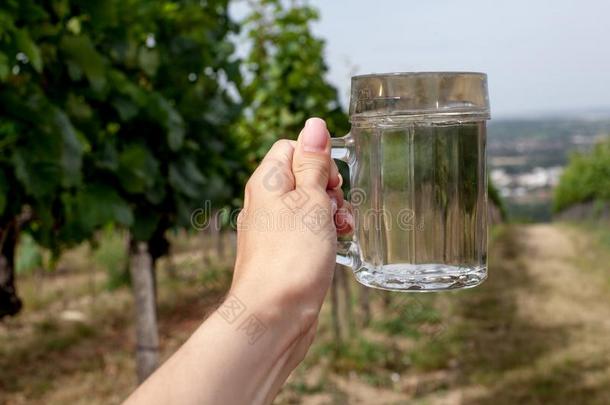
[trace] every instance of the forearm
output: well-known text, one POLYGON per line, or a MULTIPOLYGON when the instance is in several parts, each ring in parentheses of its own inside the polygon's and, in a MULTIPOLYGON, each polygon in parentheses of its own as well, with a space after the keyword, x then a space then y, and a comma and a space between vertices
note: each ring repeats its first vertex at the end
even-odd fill
POLYGON ((338 170, 331 158, 330 136, 324 122, 319 119, 309 119, 297 142, 284 140, 276 142, 249 180, 245 191, 244 208, 238 219, 238 251, 231 290, 227 299, 177 352, 128 399, 128 404, 269 404, 289 374, 305 356, 315 335, 320 308, 331 282, 335 263, 336 241, 335 215, 344 202, 338 170), (288 212, 289 226, 263 226, 256 213, 266 213, 266 218, 274 221, 283 220, 288 212))
POLYGON ((274 304, 259 303, 230 294, 222 305, 204 322, 185 344, 127 400, 126 404, 262 404, 269 403, 294 366, 303 357, 294 352, 301 338, 274 304))

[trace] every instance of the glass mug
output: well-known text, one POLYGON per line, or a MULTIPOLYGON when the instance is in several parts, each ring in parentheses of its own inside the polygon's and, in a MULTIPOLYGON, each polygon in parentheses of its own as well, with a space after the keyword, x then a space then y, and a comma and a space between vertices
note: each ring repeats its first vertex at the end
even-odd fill
POLYGON ((350 109, 351 132, 346 136, 332 139, 332 157, 349 164, 351 190, 348 196, 354 211, 354 232, 352 241, 338 241, 337 263, 351 267, 358 281, 367 286, 394 291, 434 291, 474 287, 487 277, 487 188, 486 165, 486 122, 490 117, 486 74, 461 71, 375 74, 352 77, 350 109))

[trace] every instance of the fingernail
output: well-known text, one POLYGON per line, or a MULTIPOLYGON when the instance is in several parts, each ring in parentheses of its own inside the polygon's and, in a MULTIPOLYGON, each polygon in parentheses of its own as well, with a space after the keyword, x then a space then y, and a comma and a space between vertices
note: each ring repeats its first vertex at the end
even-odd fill
POLYGON ((326 148, 328 140, 328 134, 325 123, 322 119, 311 118, 306 121, 305 127, 301 135, 302 139, 303 149, 307 152, 323 152, 326 148))
POLYGON ((346 221, 352 230, 356 229, 355 228, 354 220, 353 216, 351 212, 347 211, 346 214, 346 221))
POLYGON ((331 203, 331 214, 334 216, 337 211, 338 207, 338 204, 336 199, 334 198, 332 198, 330 199, 331 203))

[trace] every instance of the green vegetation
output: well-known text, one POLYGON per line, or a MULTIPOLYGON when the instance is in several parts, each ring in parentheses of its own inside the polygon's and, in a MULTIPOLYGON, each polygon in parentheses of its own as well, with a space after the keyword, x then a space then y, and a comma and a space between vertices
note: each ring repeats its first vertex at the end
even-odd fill
POLYGON ((23 234, 18 247, 15 268, 17 274, 31 273, 35 270, 43 267, 43 259, 40 247, 36 243, 32 237, 28 234, 23 234))
POLYGON ((566 166, 572 152, 587 153, 593 148, 596 141, 610 134, 610 120, 607 116, 589 117, 583 118, 576 114, 571 117, 562 116, 525 119, 492 119, 488 125, 488 153, 490 170, 500 170, 510 177, 510 184, 502 184, 501 194, 508 196, 504 198, 506 210, 510 220, 522 223, 541 222, 549 222, 553 215, 553 189, 556 173, 553 169, 566 166), (526 183, 521 176, 534 173, 541 168, 552 176, 544 186, 536 186, 526 183))
POLYGON ((113 226, 106 226, 97 236, 94 250, 92 256, 93 261, 104 269, 108 274, 107 287, 112 290, 125 284, 129 281, 126 235, 118 231, 113 226))
POLYGON ((571 156, 570 161, 562 176, 559 184, 555 191, 553 206, 553 211, 558 212, 575 204, 596 201, 603 203, 610 203, 610 141, 605 141, 596 145, 591 152, 586 154, 576 153, 571 156))
MULTIPOLYGON (((237 37, 239 25, 228 17, 229 0, 189 0, 175 1, 112 0, 101 3, 60 0, 46 2, 9 0, 0 5, 0 213, 1 254, 8 259, 0 291, 0 314, 14 314, 21 308, 13 287, 15 246, 23 230, 33 237, 34 242, 57 254, 63 249, 94 238, 97 231, 111 225, 128 230, 132 250, 138 241, 146 242, 154 261, 168 252, 167 230, 191 227, 191 214, 209 200, 213 209, 241 206, 241 193, 248 174, 273 141, 284 136, 296 137, 306 117, 314 115, 326 118, 331 132, 343 134, 347 129, 347 118, 338 103, 336 90, 325 81, 324 43, 311 34, 311 24, 318 15, 309 5, 275 0, 252 4, 252 12, 243 23, 245 36, 237 37), (251 49, 245 63, 235 57, 234 37, 251 49)), ((120 281, 124 269, 113 269, 113 279, 120 281)), ((106 267, 123 264, 115 261, 106 267)))
MULTIPOLYGON (((343 135, 348 129, 347 117, 338 104, 337 90, 325 80, 324 44, 310 29, 319 16, 306 2, 275 0, 251 2, 251 12, 240 26, 228 16, 229 0, 111 0, 100 2, 73 0, 4 0, 0 6, 0 318, 20 311, 12 275, 17 272, 26 307, 18 319, 4 318, 0 329, 0 396, 9 403, 118 403, 133 389, 133 296, 119 287, 127 282, 130 245, 143 240, 155 260, 169 251, 168 235, 173 233, 171 260, 159 261, 157 300, 162 359, 174 351, 216 306, 230 284, 232 258, 203 251, 214 243, 190 232, 191 213, 209 199, 215 208, 239 206, 245 177, 276 138, 296 137, 307 116, 325 117, 332 135, 343 135), (235 56, 234 40, 248 51, 244 62, 235 56)), ((555 403, 607 403, 610 393, 608 329, 610 285, 607 269, 610 232, 601 222, 590 228, 550 225, 500 226, 492 230, 489 280, 477 289, 430 295, 389 294, 376 291, 343 287, 349 309, 344 333, 334 333, 327 311, 321 315, 319 333, 308 358, 284 390, 297 396, 277 403, 297 403, 305 396, 318 396, 317 403, 444 403, 460 398, 472 404, 555 403), (385 398, 388 392, 402 398, 385 398)), ((561 164, 572 135, 581 130, 587 135, 610 132, 610 123, 553 120, 536 122, 491 122, 490 132, 517 157, 527 155, 525 166, 561 164), (535 143, 508 144, 531 138, 535 143)), ((586 201, 599 208, 610 201, 610 141, 585 154, 573 155, 555 196, 555 211, 586 201)), ((428 157, 454 146, 475 154, 475 139, 452 138, 450 133, 429 146, 428 157)), ((505 216, 506 208, 491 182, 488 196, 505 216)), ((453 163, 444 157, 438 173, 444 186, 453 163)), ((523 216, 543 215, 539 205, 522 206, 523 216)), ((387 147, 389 153, 403 154, 400 148, 387 147)), ((507 164, 507 172, 524 170, 507 164)))
POLYGON ((17 313, 21 305, 15 297, 12 274, 15 245, 21 231, 27 231, 37 243, 57 253, 64 248, 92 238, 96 231, 110 224, 129 230, 132 241, 145 241, 154 260, 167 253, 166 230, 173 228, 189 228, 192 212, 208 199, 217 207, 238 203, 247 171, 240 144, 230 129, 240 113, 240 105, 233 95, 241 84, 240 62, 233 57, 234 46, 228 37, 238 29, 228 15, 228 0, 197 0, 169 1, 113 0, 104 2, 9 0, 0 5, 0 252, 6 259, 0 290, 0 315, 17 313))
POLYGON ((488 195, 489 201, 493 203, 498 209, 503 220, 507 220, 507 213, 506 206, 497 189, 494 185, 491 180, 488 179, 488 195))
POLYGON ((374 324, 377 330, 393 335, 407 336, 417 338, 422 336, 422 329, 430 330, 439 325, 441 318, 439 311, 435 307, 435 298, 432 294, 427 296, 409 298, 395 297, 398 300, 392 302, 390 306, 386 309, 387 315, 381 319, 377 320, 374 324))
POLYGON ((550 222, 552 219, 552 210, 550 205, 550 201, 545 201, 526 203, 510 201, 505 202, 508 217, 511 222, 520 223, 550 222))
POLYGON ((305 3, 301 5, 295 2, 290 6, 280 0, 269 0, 253 3, 252 12, 244 22, 244 29, 253 46, 244 64, 249 80, 243 87, 242 94, 246 110, 237 126, 236 130, 247 149, 250 161, 256 161, 262 157, 272 143, 278 139, 288 137, 294 139, 298 136, 304 122, 309 117, 315 116, 325 118, 331 135, 344 135, 349 128, 347 116, 340 106, 336 89, 326 81, 327 66, 324 61, 324 42, 312 34, 311 25, 318 17, 316 10, 305 3))
POLYGON ((239 174, 239 154, 232 148, 228 128, 239 111, 227 93, 227 87, 240 81, 236 62, 231 59, 233 47, 226 37, 237 28, 227 17, 227 1, 208 1, 205 8, 198 1, 168 2, 116 1, 100 4, 60 1, 42 5, 34 1, 7 1, 2 7, 2 37, 0 58, 2 114, 1 181, 3 195, 11 191, 11 202, 0 201, 1 213, 6 222, 19 213, 25 203, 33 207, 34 215, 28 226, 40 243, 54 247, 87 239, 96 228, 111 222, 129 227, 137 240, 146 240, 173 225, 188 226, 192 209, 204 199, 227 200, 240 185, 234 175, 239 174), (229 83, 220 85, 218 75, 225 75, 229 83), (213 147, 218 138, 222 138, 224 147, 213 147))
POLYGON ((446 336, 442 336, 438 339, 424 340, 417 345, 410 354, 410 359, 411 363, 417 370, 428 371, 443 369, 448 367, 455 354, 454 351, 459 348, 458 342, 453 341, 446 336))
POLYGON ((344 372, 355 371, 360 372, 371 373, 387 364, 392 358, 394 354, 386 347, 382 344, 360 336, 351 339, 338 347, 333 343, 328 346, 334 350, 334 356, 333 366, 337 371, 344 372))
MULTIPOLYGON (((318 399, 333 403, 371 403, 374 397, 378 403, 445 403, 458 396, 472 404, 607 403, 609 383, 607 325, 599 320, 608 318, 610 286, 607 272, 608 250, 592 229, 562 225, 502 225, 493 229, 490 256, 490 278, 479 288, 442 294, 400 294, 369 290, 372 317, 370 327, 360 327, 344 336, 339 346, 330 325, 330 311, 323 309, 318 335, 303 365, 295 371, 276 402, 282 404, 318 399)), ((109 277, 86 248, 70 249, 66 255, 81 266, 67 272, 21 275, 22 293, 29 304, 35 296, 46 304, 35 307, 28 305, 19 318, 6 319, 0 329, 0 388, 10 403, 25 397, 33 404, 76 402, 85 395, 89 403, 117 403, 133 389, 133 365, 131 360, 131 299, 126 289, 110 291, 94 287, 94 297, 88 287, 90 270, 97 287, 105 284, 109 277), (80 313, 83 318, 70 318, 73 312, 80 313)), ((216 261, 209 266, 197 255, 201 244, 199 236, 174 257, 175 276, 159 271, 158 297, 161 338, 164 358, 183 342, 220 300, 232 273, 216 261)), ((353 295, 360 298, 361 291, 351 279, 353 295)), ((362 313, 355 308, 356 323, 360 325, 362 313)))

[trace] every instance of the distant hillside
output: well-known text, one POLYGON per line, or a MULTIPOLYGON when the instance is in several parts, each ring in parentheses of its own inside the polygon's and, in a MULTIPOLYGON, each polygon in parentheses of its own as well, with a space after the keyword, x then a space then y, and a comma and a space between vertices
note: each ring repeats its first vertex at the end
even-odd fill
POLYGON ((489 137, 488 152, 492 162, 497 158, 517 157, 525 159, 522 164, 508 165, 521 171, 526 171, 535 166, 547 167, 555 165, 562 166, 566 164, 570 152, 574 150, 588 150, 601 138, 610 135, 610 118, 596 120, 578 119, 547 119, 507 120, 491 120, 488 130, 489 137))
POLYGON ((575 151, 586 152, 591 150, 595 144, 610 136, 610 116, 601 114, 580 114, 573 118, 565 117, 553 117, 491 120, 488 129, 488 158, 491 177, 501 196, 505 201, 509 218, 527 221, 547 221, 551 219, 551 202, 553 189, 557 185, 561 172, 568 162, 570 154, 575 151))
POLYGON ((610 140, 598 143, 591 152, 573 154, 567 167, 566 168, 554 193, 553 208, 557 213, 571 208, 576 205, 580 205, 593 202, 598 206, 601 211, 610 201, 610 140))

